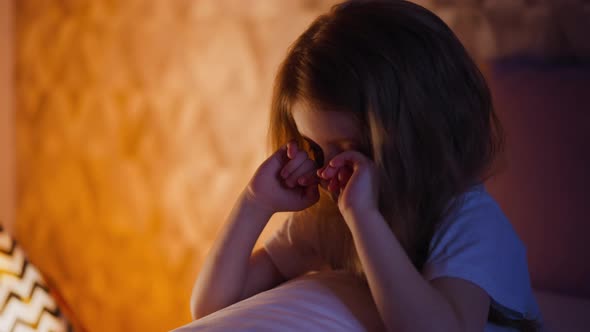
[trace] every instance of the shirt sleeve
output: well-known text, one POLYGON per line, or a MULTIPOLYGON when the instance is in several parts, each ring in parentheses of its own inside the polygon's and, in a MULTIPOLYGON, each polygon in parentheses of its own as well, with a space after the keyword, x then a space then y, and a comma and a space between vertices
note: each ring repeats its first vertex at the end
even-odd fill
POLYGON ((291 279, 310 271, 316 270, 320 270, 323 264, 318 252, 318 238, 316 229, 310 220, 299 217, 295 214, 291 214, 283 223, 277 231, 273 234, 262 245, 277 268, 286 279, 291 279))
POLYGON ((483 191, 468 194, 457 212, 440 224, 431 241, 428 258, 421 272, 427 281, 442 277, 461 278, 477 285, 488 293, 494 307, 513 318, 534 318, 537 314, 531 288, 526 256, 526 249, 509 222, 491 196, 483 191))

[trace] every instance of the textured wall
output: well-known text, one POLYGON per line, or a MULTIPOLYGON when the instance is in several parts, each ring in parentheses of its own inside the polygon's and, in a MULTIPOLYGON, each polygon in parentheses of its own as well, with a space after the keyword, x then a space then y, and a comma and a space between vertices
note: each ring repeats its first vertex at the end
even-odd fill
POLYGON ((90 331, 162 331, 188 322, 190 288, 205 254, 235 198, 265 155, 265 138, 272 79, 287 46, 325 6, 321 3, 284 1, 17 1, 17 96, 19 109, 16 120, 19 182, 17 235, 31 259, 59 289, 79 322, 90 331))
POLYGON ((518 54, 537 56, 579 56, 590 57, 590 40, 586 35, 590 28, 590 2, 586 0, 415 0, 414 2, 421 4, 434 11, 449 24, 472 54, 479 57, 500 57, 518 54))
POLYGON ((14 191, 15 187, 14 182, 15 178, 14 161, 14 156, 15 152, 14 145, 14 105, 13 63, 14 59, 13 54, 14 49, 13 44, 13 22, 14 10, 12 0, 0 0, 0 225, 3 225, 10 233, 12 229, 14 218, 14 191))

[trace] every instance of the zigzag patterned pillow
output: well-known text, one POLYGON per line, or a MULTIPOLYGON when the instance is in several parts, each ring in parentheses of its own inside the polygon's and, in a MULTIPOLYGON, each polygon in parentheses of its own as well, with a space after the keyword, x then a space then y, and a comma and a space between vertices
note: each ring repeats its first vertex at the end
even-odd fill
POLYGON ((72 331, 71 326, 62 315, 55 300, 51 295, 47 286, 37 269, 27 261, 23 251, 9 235, 0 227, 0 332, 27 332, 34 331, 61 332, 72 331))

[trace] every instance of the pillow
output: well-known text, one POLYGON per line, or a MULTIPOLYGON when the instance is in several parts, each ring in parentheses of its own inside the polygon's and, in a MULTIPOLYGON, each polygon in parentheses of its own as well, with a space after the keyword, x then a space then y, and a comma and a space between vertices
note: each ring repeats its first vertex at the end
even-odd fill
MULTIPOLYGON (((322 271, 312 273, 286 282, 274 288, 250 297, 177 329, 171 332, 216 332, 235 331, 239 332, 252 331, 310 332, 321 331, 348 331, 352 332, 361 331, 386 331, 374 302, 368 286, 352 275, 341 271, 322 271)), ((501 332, 516 331, 510 328, 503 327, 487 322, 484 332, 501 332)))
POLYGON ((333 331, 383 331, 384 327, 371 296, 368 286, 350 274, 339 271, 323 271, 308 274, 288 281, 270 290, 263 292, 204 317, 180 328, 174 330, 174 332, 223 331, 333 331))
POLYGON ((71 326, 62 315, 55 300, 37 269, 27 261, 22 250, 0 225, 0 331, 46 331, 59 332, 72 331, 71 326))

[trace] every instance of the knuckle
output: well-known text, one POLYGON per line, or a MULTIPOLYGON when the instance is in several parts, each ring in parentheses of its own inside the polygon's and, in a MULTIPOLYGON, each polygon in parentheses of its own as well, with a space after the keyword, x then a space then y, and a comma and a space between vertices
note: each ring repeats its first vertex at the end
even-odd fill
POLYGON ((307 159, 308 157, 308 156, 307 152, 303 151, 299 150, 301 151, 298 151, 295 157, 296 158, 303 158, 307 159))
POLYGON ((285 166, 285 169, 290 170, 288 171, 292 171, 295 167, 296 165, 294 161, 294 160, 289 161, 285 166))

